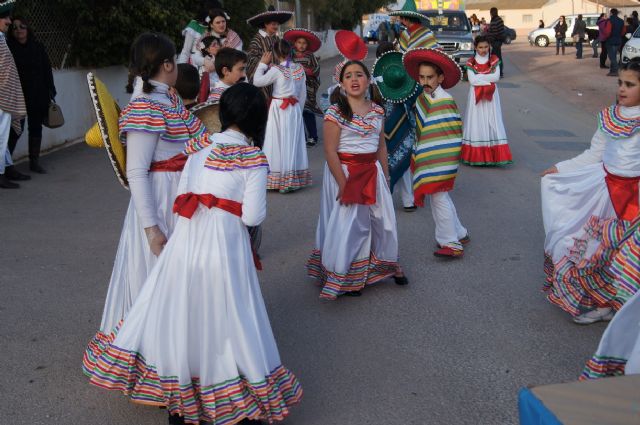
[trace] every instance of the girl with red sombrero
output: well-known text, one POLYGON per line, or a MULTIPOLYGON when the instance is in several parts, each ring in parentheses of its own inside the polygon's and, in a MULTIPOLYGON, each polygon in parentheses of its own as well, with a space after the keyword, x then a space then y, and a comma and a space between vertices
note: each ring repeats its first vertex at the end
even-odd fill
POLYGON ((453 187, 460 159, 462 132, 462 121, 455 100, 444 90, 454 86, 460 81, 462 74, 460 69, 453 59, 439 49, 418 48, 410 50, 403 55, 403 62, 408 74, 423 87, 423 94, 416 100, 416 133, 417 139, 411 165, 413 180, 414 199, 417 206, 424 206, 426 196, 430 197, 432 213, 435 223, 436 239, 439 247, 433 254, 438 257, 449 258, 463 257, 463 245, 469 241, 467 229, 461 224, 452 200, 448 193, 453 187))
POLYGON ((348 61, 363 61, 367 57, 368 51, 367 45, 364 42, 357 34, 352 31, 346 30, 338 30, 335 34, 334 39, 337 49, 344 59, 335 66, 333 76, 333 85, 328 88, 327 93, 330 99, 332 92, 340 85, 340 75, 344 64, 348 61))
POLYGON ((293 61, 303 67, 306 75, 306 100, 303 111, 303 119, 307 136, 307 147, 315 146, 318 140, 315 114, 322 114, 316 103, 316 97, 317 91, 320 85, 319 75, 320 71, 320 65, 314 53, 320 48, 321 42, 317 35, 307 29, 295 28, 286 31, 282 37, 294 47, 293 61))
MULTIPOLYGON (((249 43, 246 73, 248 81, 252 84, 254 75, 265 53, 272 53, 274 44, 279 40, 278 33, 280 25, 290 20, 294 12, 284 11, 276 11, 273 6, 269 6, 267 11, 259 14, 251 18, 247 19, 247 23, 259 29, 258 32, 249 43)), ((271 98, 272 90, 272 86, 270 85, 262 88, 267 99, 271 98)))
POLYGON ((386 147, 382 130, 384 118, 384 109, 372 99, 380 99, 370 88, 370 73, 361 61, 347 61, 340 72, 340 85, 332 94, 332 104, 328 109, 324 119, 324 144, 326 157, 319 219, 316 234, 316 245, 307 263, 308 275, 318 280, 323 286, 320 297, 333 300, 342 295, 359 296, 363 287, 393 276, 397 285, 406 285, 408 281, 399 266, 396 219, 388 183, 389 179, 386 147))

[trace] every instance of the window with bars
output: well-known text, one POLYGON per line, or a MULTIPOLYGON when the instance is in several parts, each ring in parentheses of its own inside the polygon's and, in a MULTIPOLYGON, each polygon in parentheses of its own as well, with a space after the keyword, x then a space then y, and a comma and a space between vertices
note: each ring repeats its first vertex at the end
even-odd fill
POLYGON ((529 24, 533 23, 533 15, 529 14, 523 14, 522 17, 522 22, 525 24, 529 24))

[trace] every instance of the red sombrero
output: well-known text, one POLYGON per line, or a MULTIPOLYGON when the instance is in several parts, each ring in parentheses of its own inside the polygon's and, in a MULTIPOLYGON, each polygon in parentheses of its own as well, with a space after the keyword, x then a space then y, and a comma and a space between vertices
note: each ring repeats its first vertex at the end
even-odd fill
POLYGON ((430 48, 417 48, 407 51, 403 56, 403 64, 409 75, 415 80, 419 82, 419 68, 421 63, 426 62, 436 65, 443 71, 444 79, 441 85, 443 89, 447 89, 456 85, 462 79, 462 72, 460 68, 454 60, 440 49, 430 48))
POLYGON ((343 56, 349 60, 357 60, 361 61, 366 58, 368 51, 367 46, 361 38, 357 34, 352 31, 346 30, 338 30, 335 35, 335 39, 336 47, 343 56))
POLYGON ((308 43, 307 51, 313 53, 320 49, 322 43, 319 37, 314 33, 306 29, 300 28, 294 28, 288 30, 283 33, 283 38, 293 45, 298 38, 304 38, 308 43))

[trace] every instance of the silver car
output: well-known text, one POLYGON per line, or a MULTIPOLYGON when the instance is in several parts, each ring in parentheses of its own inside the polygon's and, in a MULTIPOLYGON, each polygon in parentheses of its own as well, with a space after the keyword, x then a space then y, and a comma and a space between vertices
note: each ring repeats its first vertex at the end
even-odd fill
MULTIPOLYGON (((550 44, 556 41, 554 28, 559 21, 559 17, 548 26, 544 28, 539 28, 530 32, 528 36, 529 44, 541 47, 546 47, 550 44)), ((568 28, 566 33, 567 37, 564 42, 567 44, 572 44, 573 42, 570 36, 572 32, 578 15, 565 15, 566 22, 568 28)), ((597 22, 599 14, 583 14, 583 19, 586 23, 588 29, 598 29, 597 22)))

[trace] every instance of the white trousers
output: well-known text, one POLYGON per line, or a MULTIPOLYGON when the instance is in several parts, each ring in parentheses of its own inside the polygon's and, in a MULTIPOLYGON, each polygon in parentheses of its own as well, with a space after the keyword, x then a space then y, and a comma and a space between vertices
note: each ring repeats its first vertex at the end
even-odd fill
POLYGON ((431 204, 432 213, 435 224, 435 234, 437 243, 443 247, 447 246, 452 248, 462 249, 462 244, 458 241, 468 235, 467 229, 461 223, 459 219, 453 202, 448 192, 440 192, 429 196, 431 204))
POLYGON ((414 198, 412 186, 412 178, 410 169, 408 169, 403 175, 396 183, 394 187, 398 189, 400 193, 403 207, 410 207, 414 205, 414 198))
POLYGON ((13 164, 10 153, 8 149, 8 145, 9 135, 11 127, 11 115, 8 113, 0 110, 0 174, 4 174, 5 170, 5 166, 8 166, 13 164))

